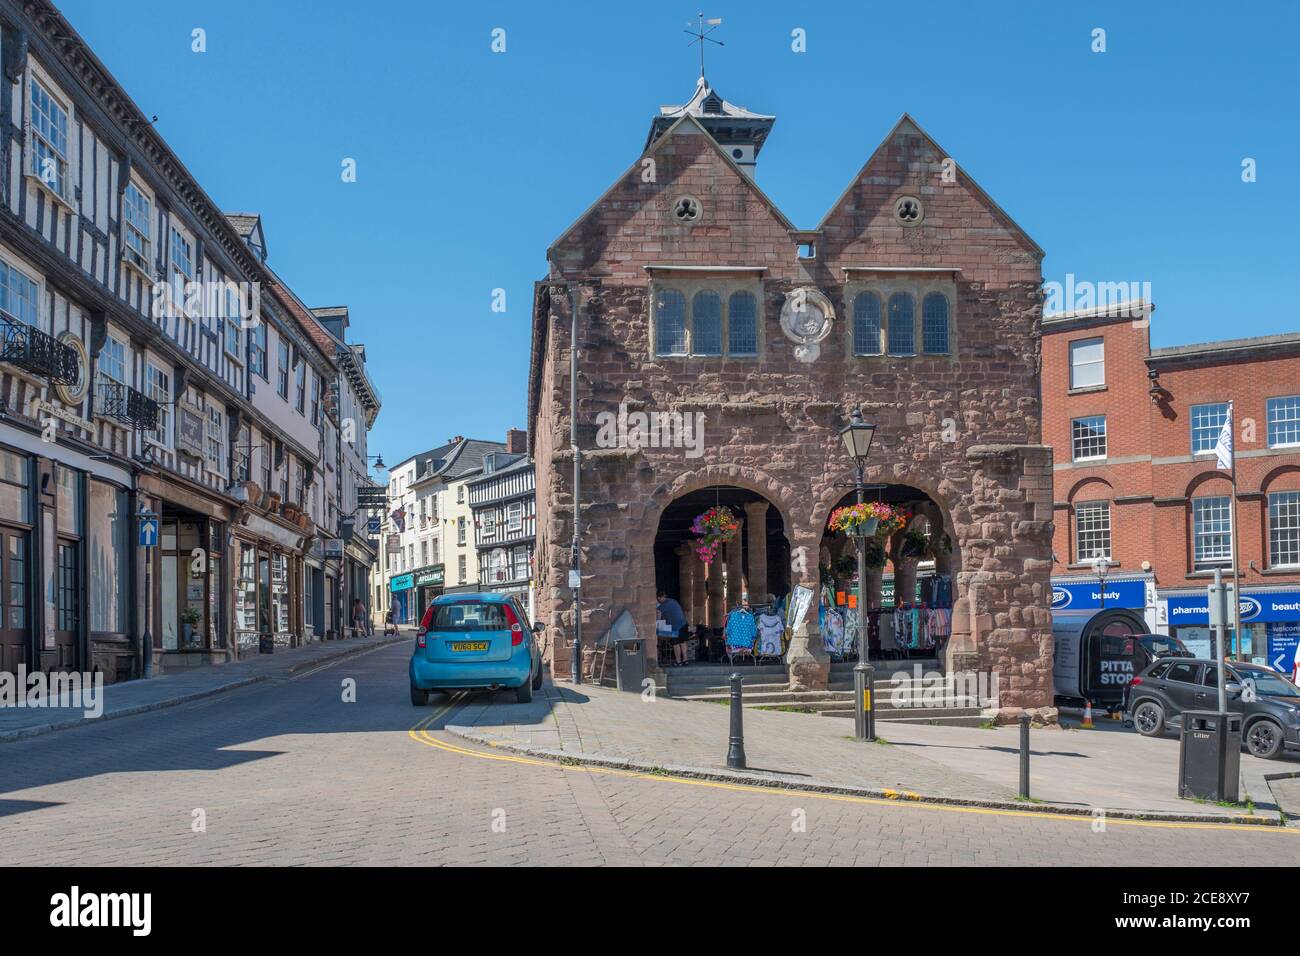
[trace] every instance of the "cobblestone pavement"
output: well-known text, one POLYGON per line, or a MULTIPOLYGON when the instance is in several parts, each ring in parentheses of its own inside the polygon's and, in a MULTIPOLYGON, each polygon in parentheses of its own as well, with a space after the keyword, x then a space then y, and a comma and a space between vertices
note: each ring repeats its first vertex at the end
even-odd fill
MULTIPOLYGON (((398 645, 337 663, 295 679, 268 681, 184 706, 0 745, 0 862, 11 865, 204 864, 679 864, 683 865, 852 864, 1204 864, 1215 859, 1290 866, 1296 857, 1300 835, 1287 829, 1109 823, 1101 833, 1087 820, 1043 817, 1027 812, 978 811, 885 803, 566 766, 476 749, 438 730, 462 708, 440 696, 429 709, 412 708, 406 697, 406 647, 398 645), (355 681, 356 702, 345 702, 348 679, 355 681), (412 731, 419 721, 431 724, 428 732, 412 731)), ((468 707, 492 700, 511 707, 505 695, 471 695, 468 707)))

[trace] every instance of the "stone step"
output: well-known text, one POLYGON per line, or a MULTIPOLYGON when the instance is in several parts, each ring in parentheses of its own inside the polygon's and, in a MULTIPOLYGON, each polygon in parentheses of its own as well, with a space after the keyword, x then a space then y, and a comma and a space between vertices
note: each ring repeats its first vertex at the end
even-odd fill
MULTIPOLYGON (((679 699, 694 699, 712 697, 729 697, 730 691, 729 685, 704 686, 684 685, 674 685, 676 693, 669 694, 679 699)), ((752 693, 779 693, 788 691, 788 682, 778 683, 744 683, 744 695, 747 700, 752 693)))
MULTIPOLYGON (((748 687, 743 695, 743 704, 747 707, 756 707, 769 704, 825 702, 823 701, 839 702, 844 700, 844 696, 836 692, 791 692, 783 687, 779 689, 753 693, 748 687)), ((726 692, 694 694, 686 696, 677 695, 677 699, 711 702, 729 702, 730 694, 726 692)))
MULTIPOLYGON (((977 707, 905 708, 895 708, 891 707, 885 710, 876 710, 875 715, 877 722, 895 722, 957 726, 981 726, 986 720, 982 713, 982 709, 977 707)), ((854 718, 854 711, 852 707, 846 708, 834 708, 816 711, 819 716, 854 718)))

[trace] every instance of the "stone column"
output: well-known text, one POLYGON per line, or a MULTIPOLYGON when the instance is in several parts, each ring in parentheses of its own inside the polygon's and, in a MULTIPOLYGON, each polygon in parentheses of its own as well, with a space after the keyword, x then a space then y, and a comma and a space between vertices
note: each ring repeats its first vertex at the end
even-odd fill
POLYGON ((769 504, 765 500, 746 504, 746 527, 748 532, 747 551, 747 578, 750 598, 751 602, 758 603, 766 601, 769 592, 768 583, 768 563, 766 529, 769 504))
POLYGON ((813 596, 803 623, 794 630, 787 656, 791 691, 826 689, 831 662, 824 648, 818 624, 819 592, 819 571, 817 561, 821 539, 821 527, 790 535, 791 547, 791 584, 810 588, 813 596))
POLYGON ((723 589, 721 556, 718 556, 707 565, 706 579, 707 583, 707 593, 706 604, 707 626, 711 628, 718 628, 722 626, 723 616, 723 589))
POLYGON ((695 624, 692 614, 694 603, 695 586, 694 573, 696 567, 699 563, 689 545, 682 543, 674 550, 679 559, 679 592, 676 596, 690 624, 695 624))
POLYGON ((739 604, 744 585, 743 548, 742 544, 744 524, 742 520, 742 527, 738 530, 735 538, 726 544, 727 592, 725 598, 724 614, 739 604))

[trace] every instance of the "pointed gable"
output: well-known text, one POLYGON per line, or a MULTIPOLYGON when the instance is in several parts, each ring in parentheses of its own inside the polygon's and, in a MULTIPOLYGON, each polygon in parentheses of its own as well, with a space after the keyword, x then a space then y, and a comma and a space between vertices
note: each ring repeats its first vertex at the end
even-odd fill
POLYGON ((909 115, 904 114, 820 223, 822 258, 834 267, 895 266, 902 268, 958 268, 967 279, 986 282, 1029 281, 1041 274, 1042 250, 909 115), (895 218, 895 202, 906 195, 920 199, 923 213, 917 225, 904 225, 895 218))
POLYGON ((783 275, 794 266, 793 225, 692 116, 683 116, 651 144, 642 155, 548 250, 553 276, 591 275, 624 282, 644 282, 646 266, 670 264, 761 266, 783 275), (691 197, 700 205, 697 220, 683 224, 671 215, 674 205, 684 197, 691 197))

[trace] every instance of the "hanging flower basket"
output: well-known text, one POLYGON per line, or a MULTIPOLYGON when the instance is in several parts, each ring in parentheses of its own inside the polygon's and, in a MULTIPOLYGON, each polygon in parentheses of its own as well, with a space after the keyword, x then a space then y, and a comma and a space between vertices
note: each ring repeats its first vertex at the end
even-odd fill
POLYGON ((722 545, 735 539, 740 527, 739 521, 727 506, 716 506, 697 516, 694 521, 691 529, 698 539, 695 548, 696 553, 706 565, 713 561, 722 545))
POLYGON ((828 524, 831 530, 853 537, 886 538, 905 525, 910 516, 905 512, 882 502, 866 502, 841 507, 832 512, 828 524))

